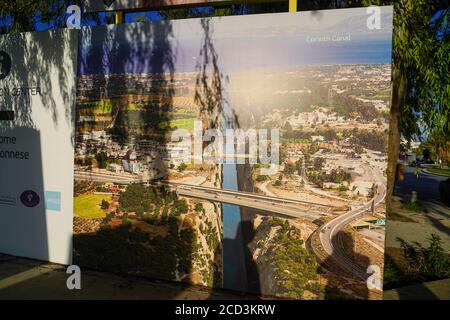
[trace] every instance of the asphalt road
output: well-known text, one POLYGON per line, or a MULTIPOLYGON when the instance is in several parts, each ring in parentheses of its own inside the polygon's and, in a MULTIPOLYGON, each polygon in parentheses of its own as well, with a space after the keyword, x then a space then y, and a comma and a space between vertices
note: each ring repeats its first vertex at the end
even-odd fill
MULTIPOLYGON (((359 207, 354 209, 353 209, 325 224, 322 228, 323 232, 319 235, 322 246, 329 256, 339 265, 351 273, 364 280, 367 279, 368 275, 365 270, 355 263, 351 258, 347 256, 339 241, 337 234, 350 223, 359 217, 364 215, 372 207, 372 200, 359 207)), ((386 195, 386 184, 384 176, 381 172, 373 172, 373 178, 378 187, 377 193, 374 199, 373 199, 375 206, 379 205, 384 199, 386 195)))
POLYGON ((424 173, 420 173, 418 178, 415 173, 416 168, 410 167, 405 167, 404 181, 396 181, 395 187, 394 194, 408 201, 410 198, 412 191, 417 191, 418 200, 425 201, 435 200, 436 201, 440 201, 439 188, 439 183, 444 180, 448 179, 448 177, 433 175, 424 173))
POLYGON ((129 176, 122 175, 116 174, 88 172, 79 171, 75 171, 74 176, 76 181, 77 180, 89 180, 93 181, 106 183, 107 182, 130 183, 135 182, 139 182, 139 180, 129 176))
POLYGON ((252 192, 238 191, 227 189, 208 187, 183 183, 177 183, 168 181, 170 182, 164 182, 162 183, 172 187, 176 187, 177 189, 184 188, 193 190, 197 190, 206 191, 215 194, 215 193, 224 194, 241 197, 246 197, 254 199, 258 199, 268 201, 272 201, 278 204, 287 204, 302 205, 306 205, 310 207, 331 208, 332 206, 310 201, 292 199, 282 198, 277 196, 265 195, 260 194, 252 192))
POLYGON ((246 195, 237 196, 220 192, 211 192, 206 190, 194 189, 177 188, 177 194, 187 197, 196 198, 217 202, 232 204, 261 210, 291 217, 300 218, 304 218, 314 220, 327 214, 311 210, 311 208, 300 208, 298 204, 283 204, 275 202, 257 197, 253 197, 246 195))
POLYGON ((400 244, 398 237, 409 243, 413 243, 417 242, 426 247, 429 245, 430 235, 435 234, 441 238, 444 249, 450 253, 450 207, 440 201, 439 188, 439 183, 449 178, 446 177, 424 173, 415 174, 416 168, 406 167, 403 181, 397 181, 394 189, 395 201, 400 201, 405 204, 410 202, 412 192, 416 190, 418 201, 423 210, 411 210, 404 208, 399 203, 399 209, 402 210, 404 215, 412 219, 410 222, 389 220, 386 229, 386 247, 399 248, 400 244))

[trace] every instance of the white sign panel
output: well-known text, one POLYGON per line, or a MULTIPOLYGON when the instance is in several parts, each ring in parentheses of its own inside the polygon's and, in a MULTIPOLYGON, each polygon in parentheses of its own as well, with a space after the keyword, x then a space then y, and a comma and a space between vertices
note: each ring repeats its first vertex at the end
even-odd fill
POLYGON ((0 252, 70 265, 72 256, 73 182, 73 152, 75 85, 77 42, 77 31, 67 30, 12 34, 0 37, 0 252))

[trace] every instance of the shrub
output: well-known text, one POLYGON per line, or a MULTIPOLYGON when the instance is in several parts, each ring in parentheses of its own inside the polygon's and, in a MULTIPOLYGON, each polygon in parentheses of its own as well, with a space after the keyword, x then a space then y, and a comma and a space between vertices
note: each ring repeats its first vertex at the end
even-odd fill
POLYGON ((110 204, 109 203, 109 202, 103 199, 101 203, 101 209, 105 210, 109 209, 110 204))
POLYGON ((429 245, 427 248, 417 243, 413 244, 409 244, 401 238, 396 238, 400 243, 408 268, 406 271, 407 274, 415 276, 419 281, 430 281, 450 277, 450 260, 442 246, 442 241, 438 235, 432 234, 429 240, 429 245))

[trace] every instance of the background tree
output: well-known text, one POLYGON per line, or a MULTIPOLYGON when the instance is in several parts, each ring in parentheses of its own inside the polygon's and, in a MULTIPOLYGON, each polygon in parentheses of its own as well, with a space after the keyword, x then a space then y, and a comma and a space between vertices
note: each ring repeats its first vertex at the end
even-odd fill
POLYGON ((394 184, 395 176, 400 147, 400 139, 402 135, 408 140, 426 135, 433 131, 441 136, 448 137, 450 132, 450 126, 448 122, 450 115, 450 104, 449 99, 450 87, 448 79, 448 73, 450 69, 448 21, 449 12, 448 3, 438 0, 433 1, 429 0, 369 1, 362 0, 362 5, 394 5, 393 57, 392 76, 392 93, 390 115, 390 124, 388 144, 388 167, 387 171, 388 185, 387 201, 389 206, 394 184))
POLYGON ((319 171, 322 170, 323 167, 326 161, 326 159, 324 158, 315 158, 314 161, 314 165, 313 163, 314 169, 319 171))
POLYGON ((288 133, 291 133, 293 130, 292 126, 289 121, 287 121, 284 126, 284 130, 288 133))
POLYGON ((187 165, 183 162, 181 162, 178 167, 178 171, 181 172, 183 172, 187 167, 187 165))
POLYGON ((77 1, 63 0, 48 0, 44 1, 32 0, 0 0, 0 33, 19 32, 33 31, 36 30, 37 23, 42 24, 49 29, 57 28, 61 28, 65 26, 65 17, 64 13, 68 4, 76 4, 77 1))
POLYGON ((426 141, 420 144, 419 152, 421 148, 422 150, 426 149, 430 150, 431 155, 431 159, 432 159, 439 163, 443 165, 450 165, 450 137, 442 135, 440 132, 432 131, 428 136, 426 141))
POLYGON ((428 148, 424 148, 422 154, 424 159, 429 160, 431 155, 431 153, 429 149, 428 148))
POLYGON ((109 202, 103 199, 101 203, 101 209, 107 210, 107 208, 108 210, 110 205, 109 202))

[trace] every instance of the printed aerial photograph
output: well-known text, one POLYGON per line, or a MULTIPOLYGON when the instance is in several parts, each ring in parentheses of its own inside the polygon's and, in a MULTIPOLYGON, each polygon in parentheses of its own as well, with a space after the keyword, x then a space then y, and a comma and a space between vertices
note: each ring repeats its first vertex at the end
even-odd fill
POLYGON ((383 7, 382 16, 385 23, 378 29, 367 29, 365 10, 323 11, 319 13, 272 14, 270 27, 265 21, 269 15, 179 20, 80 29, 76 111, 73 261, 78 265, 123 274, 185 282, 197 285, 292 299, 332 299, 343 298, 380 299, 383 272, 387 149, 391 72, 392 10, 383 7))

